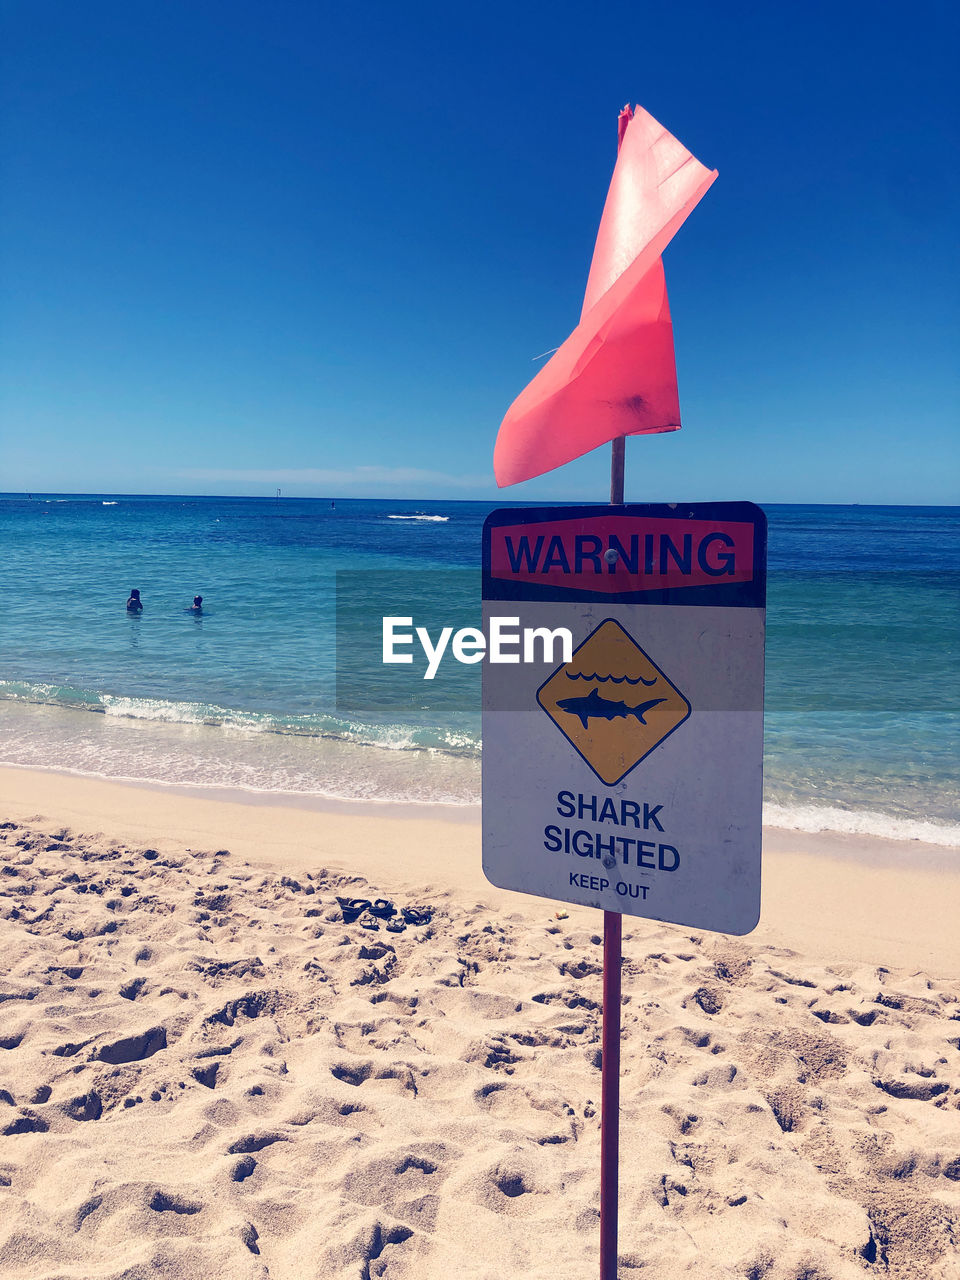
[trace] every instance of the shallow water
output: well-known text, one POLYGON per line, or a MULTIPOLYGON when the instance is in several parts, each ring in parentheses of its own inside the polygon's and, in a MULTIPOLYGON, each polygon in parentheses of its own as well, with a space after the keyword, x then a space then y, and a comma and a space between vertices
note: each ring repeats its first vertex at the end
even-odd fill
MULTIPOLYGON (((419 620, 444 610, 449 622, 470 626, 476 614, 481 525, 493 503, 296 500, 93 497, 0 498, 0 533, 4 549, 0 670, 0 760, 152 781, 394 801, 476 802, 479 792, 479 668, 461 669, 450 698, 413 686, 400 715, 374 712, 382 671, 336 659, 336 574, 355 604, 365 596, 376 619, 385 578, 419 620), (144 614, 128 616, 123 604, 133 585, 143 592, 144 614), (197 592, 205 597, 201 617, 187 611, 197 592)), ((960 837, 958 722, 957 508, 766 507, 770 523, 766 738, 766 817, 776 824, 955 841, 960 837)))

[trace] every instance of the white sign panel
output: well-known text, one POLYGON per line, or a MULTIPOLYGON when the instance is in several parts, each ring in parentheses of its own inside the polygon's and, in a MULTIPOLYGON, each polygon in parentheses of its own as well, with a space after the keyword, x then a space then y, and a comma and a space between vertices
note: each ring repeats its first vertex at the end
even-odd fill
POLYGON ((507 508, 491 513, 484 527, 484 632, 512 627, 539 643, 520 647, 516 660, 483 665, 483 867, 488 880, 501 887, 598 908, 735 934, 750 932, 759 920, 762 777, 766 520, 761 510, 750 503, 507 508), (561 651, 561 628, 572 636, 569 661, 561 651))

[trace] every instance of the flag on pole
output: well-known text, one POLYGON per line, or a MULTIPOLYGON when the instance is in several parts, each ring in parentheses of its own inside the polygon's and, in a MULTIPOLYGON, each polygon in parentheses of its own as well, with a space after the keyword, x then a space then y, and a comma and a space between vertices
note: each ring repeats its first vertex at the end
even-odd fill
POLYGON ((602 216, 578 326, 512 404, 501 425, 494 453, 495 475, 500 488, 538 476, 620 436, 679 430, 680 418, 672 330, 661 253, 716 177, 641 107, 634 114, 628 106, 620 116, 621 145, 602 216))

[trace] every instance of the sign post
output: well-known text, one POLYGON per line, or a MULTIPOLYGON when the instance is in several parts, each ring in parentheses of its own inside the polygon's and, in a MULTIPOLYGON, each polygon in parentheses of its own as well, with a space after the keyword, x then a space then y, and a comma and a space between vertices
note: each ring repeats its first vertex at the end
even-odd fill
MULTIPOLYGON (((483 666, 483 866, 487 878, 500 887, 599 908, 604 911, 601 1161, 601 1280, 616 1277, 621 945, 622 913, 733 934, 749 933, 759 920, 766 552, 766 519, 753 503, 625 504, 620 504, 500 509, 491 513, 484 526, 483 603, 485 632, 516 630, 542 638, 541 649, 483 666), (556 650, 563 631, 571 637, 569 658, 556 650)), ((618 494, 615 462, 612 495, 618 494)))
MULTIPOLYGON (((601 1162, 600 1185, 600 1280, 617 1280, 619 1178, 620 1076, 622 917, 621 912, 605 910, 603 940, 601 1062, 601 1162)), ((619 436, 612 441, 610 499, 611 506, 622 506, 624 498, 625 437, 619 436)), ((624 124, 620 130, 619 144, 626 129, 624 124)))
MULTIPOLYGON (((599 229, 579 324, 510 407, 500 429, 493 459, 500 486, 539 476, 608 441, 612 442, 611 505, 622 511, 625 436, 677 430, 681 426, 672 332, 661 253, 716 177, 646 111, 625 106, 618 119, 618 155, 599 229)), ((577 649, 594 671, 559 667, 537 692, 537 702, 606 787, 616 787, 691 714, 692 706, 632 638, 622 619, 608 618, 577 649), (611 684, 634 689, 641 684, 663 695, 646 700, 603 696, 611 684), (591 729, 591 723, 621 720, 638 730, 621 736, 591 729)), ((601 1280, 616 1280, 621 930, 621 905, 602 899, 593 903, 604 910, 601 1161, 601 1280)), ((485 525, 484 600, 548 601, 551 596, 533 592, 534 585, 549 590, 551 569, 564 567, 556 603, 590 595, 582 580, 581 557, 591 561, 600 576, 601 533, 573 534, 576 568, 571 571, 562 536, 553 534, 542 570, 531 564, 524 578, 518 528, 513 582, 529 581, 532 593, 498 594, 492 583, 511 579, 504 569, 504 546, 490 528, 485 525)), ((572 835, 576 857, 601 856, 607 875, 570 872, 569 887, 603 893, 613 884, 617 843, 580 827, 572 835)), ((620 855, 626 868, 632 846, 637 867, 679 870, 680 854, 672 844, 661 844, 652 864, 656 842, 621 836, 620 855)), ((497 735, 506 682, 484 679, 484 763, 495 740, 512 764, 519 758, 497 735)), ((601 602, 606 591, 622 589, 622 603, 671 586, 671 575, 662 563, 658 580, 644 543, 644 588, 634 567, 633 595, 623 573, 616 588, 593 582, 601 602)), ((504 858, 503 834, 484 824, 484 870, 493 883, 522 889, 504 858)), ((613 893, 644 901, 653 888, 652 916, 674 920, 668 898, 646 883, 632 885, 618 874, 613 893)), ((542 843, 547 852, 571 851, 571 827, 546 824, 542 843)), ((603 563, 615 577, 622 559, 639 566, 639 548, 626 554, 612 532, 603 563)), ((559 790, 557 813, 568 817, 584 806, 584 791, 568 813, 574 791, 559 790)), ((691 587, 698 581, 689 557, 677 561, 691 587)), ((514 690, 521 712, 527 707, 522 681, 514 690)), ((616 809, 609 797, 603 801, 601 823, 616 809)), ((484 767, 484 801, 492 795, 484 767)), ((727 572, 700 564, 704 574, 727 572)), ((654 822, 664 802, 649 812, 654 822)), ((647 827, 648 803, 644 801, 644 831, 647 827)), ((741 566, 748 554, 740 545, 741 566)), ((659 536, 649 527, 643 537, 659 536)))

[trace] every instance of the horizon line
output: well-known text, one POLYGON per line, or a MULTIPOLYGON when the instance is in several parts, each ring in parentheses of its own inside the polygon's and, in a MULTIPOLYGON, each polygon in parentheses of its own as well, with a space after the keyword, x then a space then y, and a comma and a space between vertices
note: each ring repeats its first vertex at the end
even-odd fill
MULTIPOLYGON (((330 502, 334 501, 369 502, 472 504, 498 502, 535 506, 591 505, 610 506, 609 502, 599 499, 553 498, 512 498, 499 494, 495 498, 363 496, 329 494, 325 495, 285 495, 110 491, 24 490, 20 491, 0 491, 0 500, 19 499, 27 501, 45 498, 175 498, 197 500, 283 502, 330 502)), ((894 503, 888 502, 854 501, 767 501, 751 499, 691 499, 682 501, 750 501, 759 506, 852 507, 883 508, 960 509, 960 504, 928 502, 894 503)), ((625 501, 624 505, 659 505, 680 500, 663 498, 640 502, 625 501)))

